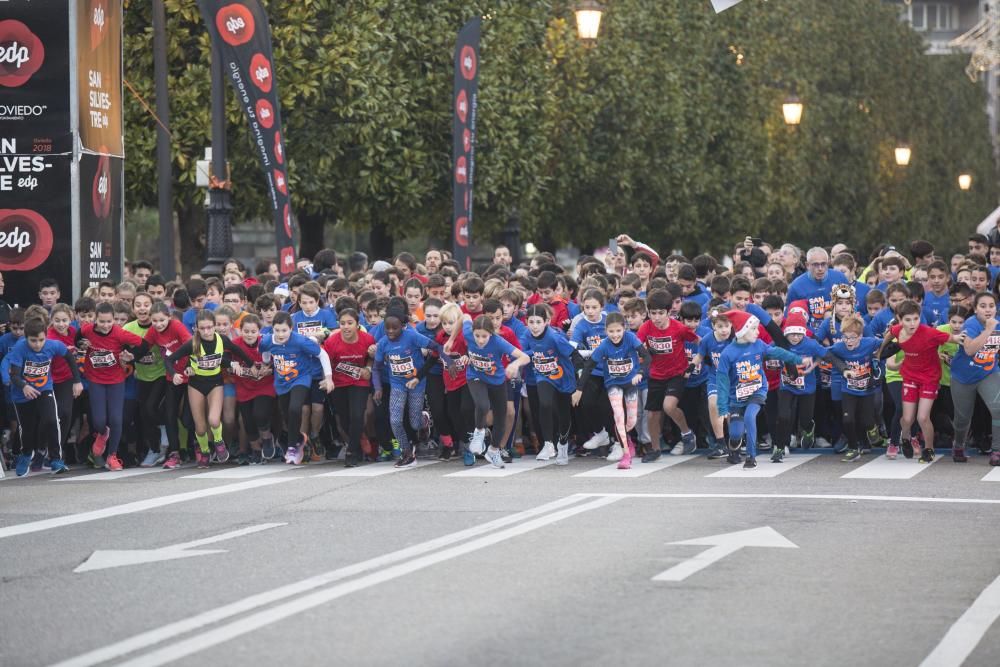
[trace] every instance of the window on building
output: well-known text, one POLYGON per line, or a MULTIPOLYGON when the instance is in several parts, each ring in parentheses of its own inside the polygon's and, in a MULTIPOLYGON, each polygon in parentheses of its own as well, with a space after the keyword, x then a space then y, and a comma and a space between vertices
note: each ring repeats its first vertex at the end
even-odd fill
POLYGON ((958 8, 948 3, 940 2, 915 2, 910 5, 901 8, 901 17, 909 22, 914 30, 921 32, 928 31, 949 31, 958 29, 958 8))

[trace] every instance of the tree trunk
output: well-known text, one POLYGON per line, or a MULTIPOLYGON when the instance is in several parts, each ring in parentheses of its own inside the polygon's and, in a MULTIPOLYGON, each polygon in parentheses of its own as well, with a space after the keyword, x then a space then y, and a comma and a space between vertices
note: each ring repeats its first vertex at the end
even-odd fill
POLYGON ((324 231, 325 225, 325 216, 314 214, 299 214, 298 218, 300 226, 300 247, 299 256, 303 258, 312 258, 317 252, 325 247, 324 231))
POLYGON ((372 225, 369 236, 370 256, 370 263, 381 259, 392 262, 393 256, 394 239, 385 222, 379 219, 377 215, 373 215, 372 225))

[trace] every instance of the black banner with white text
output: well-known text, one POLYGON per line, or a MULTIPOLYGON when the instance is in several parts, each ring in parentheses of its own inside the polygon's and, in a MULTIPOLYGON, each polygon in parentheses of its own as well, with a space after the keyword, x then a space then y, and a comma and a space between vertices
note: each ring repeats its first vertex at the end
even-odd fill
POLYGON ((454 259, 467 271, 471 264, 473 208, 473 187, 475 167, 475 152, 481 19, 476 17, 465 24, 458 35, 454 60, 453 131, 453 219, 452 223, 454 259))

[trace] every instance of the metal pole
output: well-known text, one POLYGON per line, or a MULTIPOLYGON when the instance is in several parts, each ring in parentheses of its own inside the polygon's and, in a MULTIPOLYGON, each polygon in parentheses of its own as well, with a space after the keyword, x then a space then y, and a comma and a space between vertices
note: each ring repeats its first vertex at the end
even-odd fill
POLYGON ((220 275, 225 261, 232 255, 233 244, 232 237, 232 208, 228 181, 225 112, 225 91, 227 85, 222 55, 217 48, 213 48, 212 53, 211 83, 212 125, 212 150, 210 200, 207 210, 206 262, 201 275, 220 275))
POLYGON ((176 274, 174 230, 172 202, 172 164, 169 132, 170 122, 169 116, 168 77, 166 46, 166 20, 163 0, 152 0, 152 18, 154 37, 154 68, 156 103, 156 111, 160 121, 157 130, 157 162, 158 188, 160 273, 167 280, 173 280, 176 274))

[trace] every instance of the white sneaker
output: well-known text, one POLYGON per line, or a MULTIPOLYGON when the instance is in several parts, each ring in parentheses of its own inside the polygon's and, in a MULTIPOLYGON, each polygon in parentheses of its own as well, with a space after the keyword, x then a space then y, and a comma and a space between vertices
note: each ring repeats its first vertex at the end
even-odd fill
POLYGON ((140 465, 143 468, 150 468, 162 464, 165 457, 161 456, 159 452, 153 450, 149 450, 140 465))
POLYGON ((336 461, 346 461, 347 452, 348 448, 346 443, 340 443, 340 448, 337 457, 336 461))
POLYGON ((503 469, 505 466, 499 449, 490 446, 486 451, 485 457, 487 460, 494 468, 503 469))
POLYGON ((829 441, 821 437, 816 437, 814 447, 817 448, 831 448, 832 446, 829 441))
POLYGON ((796 448, 797 446, 797 436, 793 435, 790 438, 790 440, 789 449, 796 448))
POLYGON ((474 455, 479 456, 485 452, 486 448, 485 440, 486 436, 486 432, 485 429, 475 429, 470 440, 469 449, 474 455))
POLYGON ((599 432, 592 435, 588 441, 582 444, 584 449, 597 449, 598 447, 602 447, 610 443, 612 439, 608 438, 608 430, 602 428, 599 432))
POLYGON ((556 456, 556 450, 554 446, 551 442, 545 442, 543 447, 536 457, 536 460, 541 461, 547 461, 551 459, 556 456))
POLYGON ((557 447, 557 451, 555 463, 557 465, 568 465, 569 460, 568 455, 568 443, 559 443, 557 447))
POLYGON ((161 437, 160 440, 161 450, 166 451, 169 447, 169 441, 166 430, 165 426, 160 425, 159 428, 161 437))
POLYGON ((671 450, 671 455, 676 456, 680 456, 684 454, 684 448, 683 443, 680 442, 674 446, 671 450))
POLYGON ((609 462, 617 462, 621 460, 623 456, 624 452, 622 445, 619 443, 615 443, 612 448, 606 459, 609 462))

